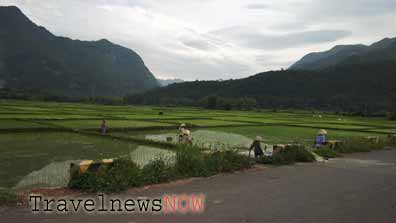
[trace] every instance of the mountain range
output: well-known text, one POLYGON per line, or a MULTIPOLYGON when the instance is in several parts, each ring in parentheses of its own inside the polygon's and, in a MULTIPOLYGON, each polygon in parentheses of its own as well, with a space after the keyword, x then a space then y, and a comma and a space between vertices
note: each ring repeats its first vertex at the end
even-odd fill
POLYGON ((386 38, 369 46, 364 45, 360 44, 356 45, 339 45, 329 50, 324 52, 312 53, 308 54, 291 66, 289 69, 294 70, 320 70, 335 66, 341 63, 348 63, 360 61, 365 63, 388 60, 391 61, 396 61, 396 38, 386 38))
POLYGON ((44 28, 35 24, 16 7, 0 7, 0 97, 12 98, 8 92, 14 89, 25 94, 40 92, 46 94, 64 96, 72 98, 121 97, 125 96, 125 101, 135 104, 155 104, 201 106, 216 108, 242 108, 241 103, 267 108, 323 108, 333 110, 364 110, 381 111, 396 110, 396 38, 386 38, 369 46, 360 44, 336 46, 328 51, 308 54, 294 64, 287 70, 263 72, 247 78, 222 81, 208 81, 178 82, 182 80, 157 80, 145 65, 140 56, 133 51, 104 39, 97 41, 80 41, 54 35, 44 28))
POLYGON ((260 73, 250 77, 235 80, 219 81, 197 81, 180 83, 149 91, 145 93, 131 96, 127 98, 130 103, 151 104, 168 104, 202 106, 218 108, 224 108, 241 107, 237 104, 243 103, 245 99, 253 99, 257 107, 272 108, 316 108, 332 110, 345 110, 359 112, 396 110, 396 38, 387 38, 369 46, 359 45, 337 46, 326 52, 308 54, 287 70, 260 73))
POLYGON ((132 50, 115 44, 105 39, 97 41, 80 41, 54 35, 44 28, 35 24, 16 7, 0 7, 0 88, 13 89, 47 93, 53 95, 58 95, 72 97, 121 97, 126 94, 142 92, 159 86, 158 81, 145 65, 140 56, 132 50))

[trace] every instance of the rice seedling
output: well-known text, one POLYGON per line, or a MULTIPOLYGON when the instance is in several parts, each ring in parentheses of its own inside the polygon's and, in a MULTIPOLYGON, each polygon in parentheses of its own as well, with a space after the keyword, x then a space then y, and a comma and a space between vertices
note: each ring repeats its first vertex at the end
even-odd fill
POLYGON ((64 161, 62 162, 56 162, 52 163, 37 171, 33 171, 18 182, 14 189, 18 190, 23 189, 39 188, 62 187, 66 187, 70 179, 70 164, 76 161, 64 161))
POLYGON ((156 148, 144 146, 139 146, 139 147, 128 155, 128 157, 140 167, 143 167, 151 162, 160 158, 170 164, 174 163, 176 154, 175 152, 163 149, 156 148))
MULTIPOLYGON (((252 139, 249 138, 242 135, 230 133, 216 131, 202 130, 192 131, 193 145, 202 148, 216 150, 223 150, 235 148, 248 148, 252 142, 252 139)), ((166 134, 152 135, 146 135, 145 139, 156 141, 165 142, 169 142, 178 143, 178 134, 167 133, 166 134)))

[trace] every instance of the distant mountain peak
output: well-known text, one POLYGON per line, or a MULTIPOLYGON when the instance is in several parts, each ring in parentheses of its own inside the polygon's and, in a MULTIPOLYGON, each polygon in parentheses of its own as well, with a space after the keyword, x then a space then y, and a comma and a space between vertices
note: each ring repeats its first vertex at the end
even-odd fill
POLYGON ((373 48, 385 48, 394 43, 396 43, 396 36, 395 38, 391 38, 387 37, 383 39, 382 40, 372 44, 370 47, 373 48))
POLYGON ((15 11, 19 12, 19 13, 23 14, 21 10, 16 6, 11 5, 9 6, 0 6, 0 10, 15 11))
POLYGON ((0 6, 0 16, 2 16, 2 18, 3 22, 7 20, 12 19, 18 21, 31 22, 30 20, 18 7, 14 6, 0 6))
MULTIPOLYGON (((366 60, 387 60, 388 54, 383 54, 376 52, 374 56, 374 52, 380 50, 386 50, 390 46, 396 43, 396 38, 385 38, 380 41, 376 42, 369 46, 361 44, 349 45, 339 45, 335 46, 328 51, 311 53, 308 54, 291 66, 289 69, 294 70, 319 70, 328 68, 345 62, 349 60, 355 60, 359 58, 366 60), (370 56, 367 55, 370 54, 370 56)), ((393 57, 389 57, 390 59, 394 59, 393 57)))
POLYGON ((109 44, 113 44, 113 43, 106 39, 101 39, 96 42, 100 43, 109 44))

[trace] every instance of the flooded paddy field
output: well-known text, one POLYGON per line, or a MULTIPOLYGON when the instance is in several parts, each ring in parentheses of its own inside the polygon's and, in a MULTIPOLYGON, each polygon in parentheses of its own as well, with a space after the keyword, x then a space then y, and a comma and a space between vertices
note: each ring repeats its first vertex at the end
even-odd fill
POLYGON ((66 186, 71 163, 83 160, 95 160, 124 157, 131 157, 138 163, 144 164, 156 158, 159 153, 168 154, 168 151, 157 148, 145 147, 134 143, 108 138, 93 137, 72 133, 11 133, 9 134, 0 134, 0 187, 22 189, 20 188, 39 187, 55 187, 66 186), (142 150, 146 151, 144 154, 142 150))
POLYGON ((385 118, 370 118, 343 116, 326 113, 298 111, 219 111, 190 108, 135 106, 116 106, 70 103, 57 103, 14 101, 0 101, 0 187, 17 189, 51 187, 65 187, 68 181, 70 163, 85 160, 97 160, 111 158, 128 157, 135 161, 139 166, 143 166, 152 160, 160 158, 173 162, 176 152, 166 148, 160 143, 178 144, 178 128, 182 123, 186 124, 192 133, 193 145, 209 150, 224 149, 247 149, 256 136, 262 136, 266 145, 294 143, 294 142, 311 145, 318 130, 323 128, 329 132, 328 139, 341 140, 354 137, 377 136, 386 136, 390 134, 396 134, 396 121, 390 121, 385 118), (107 120, 108 134, 104 136, 99 134, 100 126, 103 119, 107 120))

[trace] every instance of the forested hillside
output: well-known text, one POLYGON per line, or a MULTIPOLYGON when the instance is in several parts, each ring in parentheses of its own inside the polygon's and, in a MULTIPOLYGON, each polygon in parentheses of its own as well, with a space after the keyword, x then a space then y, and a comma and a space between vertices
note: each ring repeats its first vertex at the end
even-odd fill
POLYGON ((140 56, 130 49, 114 44, 107 40, 91 41, 81 41, 55 36, 43 27, 38 26, 32 22, 16 7, 0 7, 0 88, 3 92, 27 92, 35 94, 54 95, 80 98, 87 97, 121 97, 129 93, 138 93, 159 86, 153 74, 148 70, 140 56))

